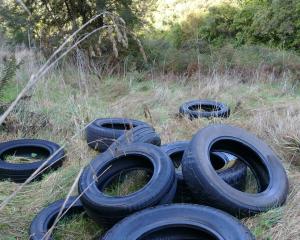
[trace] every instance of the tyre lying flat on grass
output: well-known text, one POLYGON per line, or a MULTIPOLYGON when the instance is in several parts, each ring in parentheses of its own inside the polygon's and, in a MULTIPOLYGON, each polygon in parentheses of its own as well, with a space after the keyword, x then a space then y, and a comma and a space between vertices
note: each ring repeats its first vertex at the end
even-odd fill
POLYGON ((225 118, 229 117, 230 113, 230 109, 227 105, 223 103, 210 100, 195 100, 187 102, 186 102, 180 106, 179 111, 180 114, 184 116, 188 116, 191 120, 197 118, 203 118, 218 117, 225 118))
POLYGON ((122 220, 106 233, 102 240, 114 240, 118 239, 127 240, 139 240, 162 239, 181 240, 185 239, 222 240, 253 240, 255 239, 251 232, 236 219, 230 215, 222 211, 205 206, 186 204, 174 204, 170 205, 160 206, 138 212, 122 220))
MULTIPOLYGON (((47 171, 55 169, 61 166, 64 159, 65 154, 63 149, 57 144, 53 142, 44 140, 30 139, 20 139, 18 140, 14 140, 2 143, 0 143, 0 180, 9 179, 15 182, 21 183, 27 180, 40 166, 44 164, 43 169, 47 168, 47 171), (8 162, 8 158, 12 158, 14 161, 8 162), (13 162, 17 159, 19 163, 13 162), (50 155, 52 157, 49 159, 50 155)), ((42 174, 37 177, 40 178, 42 174)))
POLYGON ((80 201, 81 200, 77 200, 77 197, 70 197, 66 202, 65 199, 63 199, 55 202, 51 204, 38 213, 31 223, 30 230, 29 229, 30 240, 38 240, 45 239, 52 240, 53 238, 48 233, 48 231, 52 226, 57 217, 61 210, 65 217, 75 214, 79 214, 85 211, 84 210, 84 209, 80 201))
POLYGON ((271 208, 280 206, 285 202, 288 192, 288 181, 286 173, 279 158, 274 153, 269 146, 255 136, 240 128, 222 124, 214 124, 200 130, 196 133, 184 154, 183 161, 183 175, 186 182, 196 199, 201 197, 204 193, 209 200, 208 204, 228 212, 237 216, 247 216, 270 210, 271 208), (239 191, 229 185, 220 178, 210 163, 209 153, 214 151, 222 151, 236 156, 246 164, 252 171, 257 181, 258 189, 257 193, 248 193, 239 191))
POLYGON ((88 145, 92 148, 101 151, 99 152, 104 152, 114 141, 123 135, 126 131, 139 126, 144 125, 150 127, 147 123, 137 120, 130 119, 124 118, 100 118, 102 119, 97 119, 92 122, 86 129, 86 133, 87 141, 88 145))
POLYGON ((173 199, 176 191, 176 179, 174 167, 170 159, 159 147, 145 143, 137 143, 129 145, 121 145, 116 152, 107 151, 97 157, 86 167, 81 176, 78 185, 78 191, 81 196, 81 200, 87 213, 90 217, 101 225, 110 226, 119 220, 137 211, 160 204, 170 203, 173 199), (109 196, 104 190, 109 183, 122 172, 138 169, 146 170, 152 175, 147 183, 138 190, 124 196, 109 196))

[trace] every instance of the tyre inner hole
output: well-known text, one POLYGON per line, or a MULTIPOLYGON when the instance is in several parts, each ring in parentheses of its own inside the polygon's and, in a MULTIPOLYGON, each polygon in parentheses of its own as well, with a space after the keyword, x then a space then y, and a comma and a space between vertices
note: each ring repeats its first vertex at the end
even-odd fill
POLYGON ((220 156, 213 153, 210 153, 210 157, 211 163, 214 169, 217 171, 225 167, 226 163, 225 159, 221 157, 220 156))
POLYGON ((218 240, 219 238, 212 233, 203 228, 177 224, 179 225, 163 226, 161 227, 148 232, 139 237, 138 240, 144 240, 163 239, 176 239, 180 240, 184 239, 195 240, 218 240))
POLYGON ((46 149, 41 147, 27 146, 22 146, 24 147, 18 147, 12 148, 4 152, 0 155, 0 159, 10 163, 30 163, 42 160, 46 160, 50 155, 50 151, 46 149))
POLYGON ((202 104, 196 104, 198 105, 193 105, 188 107, 188 109, 192 111, 207 112, 220 111, 221 109, 220 107, 216 105, 202 104))
POLYGON ((128 155, 117 158, 112 164, 108 171, 102 175, 98 181, 98 189, 106 195, 111 197, 126 196, 138 191, 147 185, 147 184, 151 179, 153 175, 153 166, 149 159, 144 156, 138 155, 128 155))
POLYGON ((184 152, 185 151, 178 151, 176 152, 175 152, 171 154, 170 154, 169 158, 170 157, 172 161, 175 168, 177 169, 181 169, 181 164, 184 152))
POLYGON ((261 157, 255 150, 247 144, 240 141, 237 141, 233 139, 220 139, 211 144, 210 152, 214 151, 218 151, 224 152, 231 155, 237 159, 234 161, 240 161, 245 164, 247 169, 246 174, 246 187, 244 192, 251 193, 259 193, 265 191, 269 184, 269 175, 266 166, 265 166, 261 157))
POLYGON ((110 129, 125 130, 129 130, 135 127, 136 127, 136 125, 128 123, 104 123, 103 125, 102 123, 102 127, 108 128, 110 129))

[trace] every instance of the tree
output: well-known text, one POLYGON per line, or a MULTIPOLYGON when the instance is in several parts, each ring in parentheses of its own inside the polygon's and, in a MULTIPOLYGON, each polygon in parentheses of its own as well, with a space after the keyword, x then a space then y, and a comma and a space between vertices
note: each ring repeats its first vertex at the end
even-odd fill
MULTIPOLYGON (((96 15, 104 11, 107 11, 118 15, 125 21, 128 28, 132 30, 137 28, 142 25, 142 20, 146 12, 155 2, 155 0, 142 1, 136 0, 22 0, 31 14, 30 16, 16 1, 9 0, 5 0, 0 9, 0 29, 11 39, 16 40, 16 42, 27 42, 26 37, 29 28, 32 28, 31 34, 36 43, 40 43, 40 47, 45 50, 50 51, 60 45, 64 38, 79 28, 96 15)), ((104 25, 106 20, 102 17, 91 23, 81 34, 84 34, 104 25)), ((89 43, 98 41, 96 37, 90 39, 89 43)), ((86 48, 92 44, 90 44, 81 45, 82 48, 86 48)))

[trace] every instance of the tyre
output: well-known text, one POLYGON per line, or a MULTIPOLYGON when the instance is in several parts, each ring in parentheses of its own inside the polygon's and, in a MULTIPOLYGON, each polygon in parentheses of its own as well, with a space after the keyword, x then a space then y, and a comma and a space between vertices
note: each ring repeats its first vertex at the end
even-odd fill
POLYGON ((110 226, 119 220, 137 211, 160 204, 169 203, 173 200, 176 190, 174 186, 176 182, 175 170, 168 156, 158 147, 150 144, 142 143, 127 145, 122 145, 114 155, 110 150, 100 155, 87 166, 80 178, 78 185, 78 189, 81 196, 81 200, 88 215, 95 221, 103 226, 110 226), (130 171, 131 170, 145 170, 150 172, 149 180, 138 190, 128 194, 114 196, 108 195, 105 191, 108 184, 117 176, 122 172, 130 171))
MULTIPOLYGON (((233 157, 228 154, 221 152, 213 152, 211 155, 211 160, 214 167, 218 174, 222 179, 233 187, 242 191, 245 189, 246 181, 247 170, 247 166, 242 162, 233 157)), ((189 141, 178 141, 173 143, 167 144, 161 146, 162 150, 169 156, 172 161, 174 165, 177 178, 177 192, 175 198, 176 202, 194 202, 194 199, 192 198, 192 194, 188 187, 185 183, 184 178, 182 172, 182 165, 181 165, 184 152, 188 148, 189 141)), ((205 199, 205 196, 202 197, 205 199)))
POLYGON ((225 118, 229 117, 230 113, 230 109, 229 108, 226 104, 219 102, 208 100, 194 100, 185 103, 181 105, 179 110, 180 114, 184 116, 184 115, 188 116, 191 120, 195 118, 201 118, 220 117, 225 118))
POLYGON ((79 214, 85 211, 84 210, 84 209, 80 201, 81 200, 77 200, 76 201, 77 197, 70 197, 65 203, 65 199, 60 200, 53 203, 48 206, 38 213, 32 222, 29 230, 30 240, 52 239, 51 236, 47 235, 48 230, 51 228, 62 207, 63 207, 63 212, 64 216, 69 216, 73 214, 79 214))
POLYGON ((237 216, 247 216, 262 212, 267 211, 271 208, 279 206, 285 202, 288 192, 288 181, 287 176, 279 158, 275 154, 264 142, 242 129, 228 125, 220 124, 213 124, 199 131, 193 138, 183 157, 183 173, 185 181, 196 198, 206 195, 209 204, 237 216), (220 178, 210 163, 210 159, 208 153, 211 151, 219 151, 226 152, 235 156, 246 164, 255 176, 258 187, 257 193, 249 193, 240 191, 230 186, 220 178))
POLYGON ((104 118, 100 119, 95 119, 86 129, 86 136, 88 145, 92 148, 101 151, 99 152, 104 152, 114 141, 124 134, 126 130, 129 130, 138 126, 145 125, 151 127, 146 123, 141 121, 123 118, 104 118))
MULTIPOLYGON (((20 183, 25 181, 40 167, 44 164, 43 169, 47 168, 47 171, 55 169, 61 166, 65 155, 64 150, 59 148, 61 147, 57 144, 49 141, 44 140, 30 139, 21 139, 5 142, 0 144, 0 180, 8 179, 20 183), (17 163, 12 161, 8 162, 9 157, 23 163, 17 163), (47 159, 52 156, 49 160, 47 159), (31 161, 28 163, 29 159, 31 161)), ((40 178, 42 174, 40 174, 36 179, 40 178)))
POLYGON ((212 152, 210 157, 212 163, 218 174, 226 183, 230 185, 234 188, 241 191, 244 191, 246 186, 247 169, 247 165, 236 157, 227 153, 223 152, 213 151, 215 152, 212 152), (225 165, 222 164, 225 163, 225 165))
POLYGON ((236 219, 230 215, 219 210, 205 206, 188 204, 172 204, 170 205, 160 206, 144 210, 128 217, 118 223, 106 233, 102 240, 113 240, 117 239, 130 240, 157 240, 161 239, 176 240, 188 239, 193 240, 222 240, 226 239, 235 240, 253 240, 255 239, 251 232, 236 219))
POLYGON ((161 141, 160 137, 155 131, 152 127, 146 125, 142 125, 125 132, 122 136, 117 139, 109 148, 110 151, 117 151, 120 146, 128 144, 139 143, 147 143, 159 146, 161 145, 161 141))

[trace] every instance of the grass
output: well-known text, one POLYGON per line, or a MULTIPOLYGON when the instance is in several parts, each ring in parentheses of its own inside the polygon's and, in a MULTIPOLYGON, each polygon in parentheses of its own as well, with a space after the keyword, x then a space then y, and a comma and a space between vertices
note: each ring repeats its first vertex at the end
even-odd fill
POLYGON ((127 172, 129 171, 122 172, 113 179, 111 181, 103 190, 103 191, 106 195, 113 196, 125 196, 137 191, 146 185, 149 180, 151 179, 151 175, 146 172, 147 171, 141 170, 134 170, 127 172))
POLYGON ((245 192, 252 193, 257 193, 258 191, 258 187, 256 179, 252 172, 249 168, 250 167, 247 167, 247 171, 246 182, 245 192))
POLYGON ((16 85, 12 83, 8 84, 5 89, 5 93, 2 99, 1 99, 4 103, 8 103, 14 100, 14 99, 17 95, 18 89, 16 85))
POLYGON ((12 163, 30 163, 35 162, 41 160, 43 160, 36 155, 38 154, 33 153, 32 152, 31 156, 28 157, 24 156, 8 155, 4 156, 4 160, 7 162, 12 163))
MULTIPOLYGON (((169 74, 149 73, 127 73, 120 77, 111 76, 107 79, 99 80, 95 74, 84 73, 86 77, 85 82, 75 74, 66 74, 61 70, 57 69, 50 72, 44 81, 39 83, 31 98, 22 100, 19 106, 10 116, 7 121, 18 128, 0 130, 0 141, 4 141, 24 137, 47 139, 62 144, 69 140, 66 150, 66 160, 61 168, 44 176, 42 181, 32 183, 25 186, 22 190, 0 213, 0 239, 7 240, 28 239, 28 229, 32 219, 41 209, 54 201, 65 197, 72 185, 80 169, 89 163, 98 153, 88 148, 84 134, 70 140, 73 135, 78 134, 87 123, 96 118, 103 117, 126 117, 150 122, 160 134, 164 144, 173 141, 190 139, 197 130, 211 123, 222 122, 242 127, 254 133, 267 142, 281 157, 290 179, 290 193, 286 206, 242 220, 251 229, 258 239, 297 239, 300 234, 299 222, 300 180, 299 164, 300 158, 297 154, 300 148, 296 141, 300 138, 300 104, 300 89, 291 83, 283 75, 279 79, 269 78, 265 74, 252 76, 246 83, 242 83, 240 75, 226 71, 221 73, 215 72, 206 75, 197 73, 188 79, 183 76, 169 74), (201 119, 194 121, 178 118, 177 114, 179 106, 185 101, 199 98, 206 98, 224 102, 229 104, 232 110, 232 116, 227 119, 201 119), (40 119, 35 124, 34 132, 29 126, 34 119, 41 115, 47 120, 45 125, 40 124, 40 119)), ((95 224, 84 215, 77 215, 60 221, 54 233, 56 239, 92 239, 101 235, 101 227, 95 224)), ((111 189, 110 194, 124 195, 142 186, 138 186, 127 180, 116 188, 111 189)), ((19 186, 9 181, 2 181, 0 185, 0 203, 19 186)), ((17 74, 17 81, 22 83, 20 76, 28 75, 28 68, 23 65, 17 74)), ((70 69, 76 69, 70 64, 70 69)), ((72 194, 77 194, 75 189, 72 194)))
POLYGON ((80 240, 91 239, 96 239, 100 236, 102 232, 101 228, 93 223, 92 220, 83 214, 78 214, 80 215, 74 215, 70 217, 67 217, 61 220, 56 227, 53 233, 53 238, 56 239, 62 239, 69 240, 76 239, 80 240), (84 232, 78 231, 80 229, 85 229, 85 231, 84 232))

